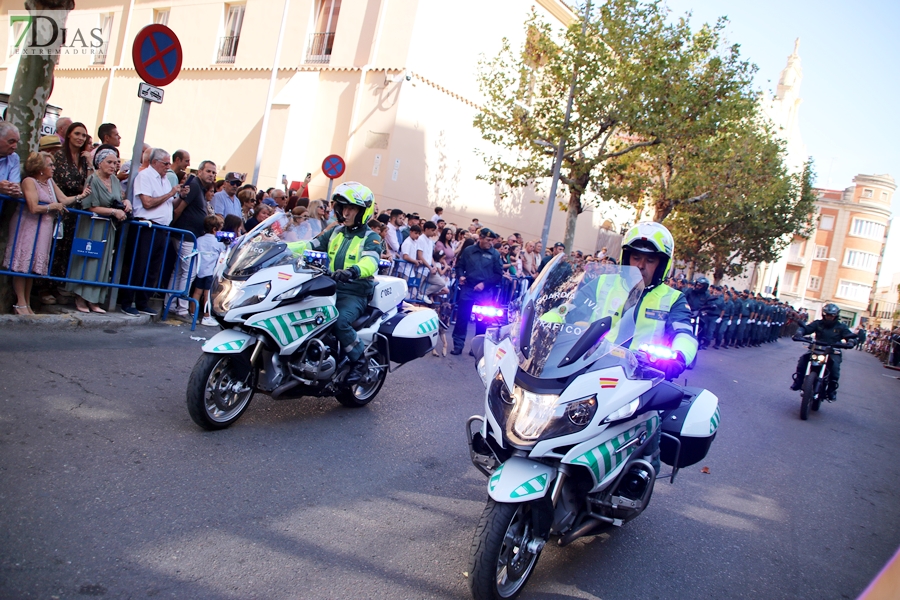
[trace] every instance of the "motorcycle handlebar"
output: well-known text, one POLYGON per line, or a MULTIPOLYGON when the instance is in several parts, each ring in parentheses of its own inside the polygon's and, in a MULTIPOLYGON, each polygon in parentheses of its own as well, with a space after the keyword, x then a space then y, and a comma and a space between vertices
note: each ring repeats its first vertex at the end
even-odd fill
POLYGON ((852 342, 842 343, 844 342, 829 343, 817 341, 807 336, 795 336, 791 338, 794 341, 834 348, 845 349, 851 349, 857 345, 852 342))

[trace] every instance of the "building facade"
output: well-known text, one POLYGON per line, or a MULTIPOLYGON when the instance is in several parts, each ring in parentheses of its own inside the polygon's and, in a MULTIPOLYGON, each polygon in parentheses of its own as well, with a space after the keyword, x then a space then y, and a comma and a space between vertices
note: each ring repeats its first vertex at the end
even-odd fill
MULTIPOLYGON (((446 220, 465 226, 474 218, 505 235, 517 231, 527 238, 539 238, 544 220, 544 198, 526 190, 507 194, 476 178, 488 171, 473 150, 485 146, 473 123, 480 97, 476 77, 480 58, 497 55, 505 36, 514 47, 524 42, 524 23, 532 10, 560 31, 577 17, 562 0, 487 2, 465 0, 449 3, 424 0, 262 0, 177 2, 170 0, 79 0, 66 26, 102 30, 103 46, 91 52, 61 55, 51 102, 94 134, 101 123, 115 122, 122 137, 122 154, 130 156, 141 103, 137 95, 139 81, 130 56, 135 34, 151 23, 167 24, 179 37, 185 54, 181 74, 165 90, 164 102, 151 108, 146 141, 157 147, 188 150, 195 165, 206 159, 216 162, 219 172, 242 171, 264 188, 299 181, 311 173, 310 197, 325 197, 328 181, 321 171, 322 160, 331 153, 343 156, 348 166, 341 180, 358 180, 371 187, 381 208, 399 208, 430 217, 435 206, 444 207, 446 220)), ((9 10, 23 10, 24 0, 9 0, 0 7, 0 47, 10 49, 0 67, 0 91, 10 91, 19 58, 13 51, 17 30, 8 20, 9 10)), ((575 247, 589 252, 597 248, 599 227, 606 218, 589 207, 579 218, 575 247)), ((563 239, 565 213, 555 209, 550 239, 563 239)))
POLYGON ((789 303, 807 308, 812 314, 817 314, 822 305, 831 301, 841 307, 841 318, 852 326, 859 325, 860 319, 868 317, 881 267, 884 249, 889 231, 891 202, 896 185, 891 175, 859 175, 854 178, 854 185, 842 190, 817 189, 817 222, 815 231, 809 240, 795 239, 787 251, 787 264, 779 286, 780 296, 789 303))

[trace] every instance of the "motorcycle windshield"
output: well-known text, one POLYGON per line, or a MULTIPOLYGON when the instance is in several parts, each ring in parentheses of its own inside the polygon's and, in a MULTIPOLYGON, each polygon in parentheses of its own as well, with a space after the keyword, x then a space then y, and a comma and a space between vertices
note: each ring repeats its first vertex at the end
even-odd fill
POLYGON ((568 377, 603 359, 608 358, 601 366, 623 365, 630 374, 637 362, 627 347, 634 334, 634 313, 644 288, 642 275, 636 267, 609 265, 592 262, 580 264, 564 256, 548 264, 522 299, 521 306, 510 325, 510 338, 517 351, 520 368, 531 376, 545 379, 568 377))
POLYGON ((296 260, 293 252, 288 248, 287 243, 293 241, 290 234, 292 230, 290 217, 284 213, 277 213, 259 224, 247 234, 237 240, 229 255, 224 272, 225 276, 231 279, 245 279, 262 269, 278 265, 293 264, 296 260))

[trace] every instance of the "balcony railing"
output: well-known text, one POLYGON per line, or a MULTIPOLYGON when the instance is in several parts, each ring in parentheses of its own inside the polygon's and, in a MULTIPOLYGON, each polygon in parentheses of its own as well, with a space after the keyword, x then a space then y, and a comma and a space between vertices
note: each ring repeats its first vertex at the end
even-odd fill
POLYGON ((311 34, 306 58, 306 63, 313 63, 326 64, 330 62, 334 38, 334 32, 329 33, 317 33, 311 34))
POLYGON ((219 47, 216 62, 222 64, 234 64, 240 36, 228 36, 226 37, 221 37, 219 41, 219 47))

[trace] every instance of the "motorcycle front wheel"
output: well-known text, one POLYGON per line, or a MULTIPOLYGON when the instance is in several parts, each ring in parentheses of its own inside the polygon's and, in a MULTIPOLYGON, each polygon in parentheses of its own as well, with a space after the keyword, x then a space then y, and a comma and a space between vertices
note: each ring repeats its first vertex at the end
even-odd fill
POLYGON ((379 392, 383 385, 387 375, 388 367, 386 360, 381 354, 375 354, 368 359, 368 371, 361 381, 357 384, 339 392, 334 396, 344 406, 352 408, 359 408, 368 404, 379 392))
POLYGON ((198 360, 193 369, 189 379, 187 391, 187 407, 192 420, 200 427, 207 430, 216 430, 226 428, 235 422, 247 408, 254 393, 253 371, 250 367, 245 378, 239 378, 235 372, 235 364, 243 357, 232 354, 210 354, 204 353, 198 360))
POLYGON ((816 392, 817 382, 818 376, 814 373, 809 373, 804 379, 801 391, 801 407, 800 416, 801 420, 807 420, 809 412, 810 405, 814 400, 814 396, 816 392))
POLYGON ((474 600, 505 600, 514 598, 521 592, 532 573, 541 551, 529 552, 528 546, 533 540, 531 505, 527 503, 513 504, 499 503, 489 499, 479 522, 473 541, 469 571, 469 586, 474 600))

